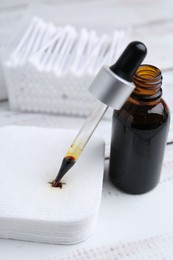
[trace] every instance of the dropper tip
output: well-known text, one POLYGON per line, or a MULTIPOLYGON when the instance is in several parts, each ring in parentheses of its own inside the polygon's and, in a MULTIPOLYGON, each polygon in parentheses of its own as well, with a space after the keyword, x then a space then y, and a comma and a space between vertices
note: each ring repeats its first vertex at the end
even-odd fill
POLYGON ((55 180, 51 182, 53 188, 54 187, 58 187, 58 186, 60 182, 58 181, 56 181, 56 178, 55 180))
POLYGON ((52 182, 51 183, 52 187, 54 187, 62 189, 62 186, 66 183, 63 183, 59 181, 57 181, 56 179, 52 182))
POLYGON ((61 189, 61 182, 60 182, 63 177, 67 172, 75 163, 76 162, 74 158, 72 156, 68 156, 64 158, 62 162, 61 166, 56 178, 55 179, 52 183, 52 187, 60 187, 61 189))

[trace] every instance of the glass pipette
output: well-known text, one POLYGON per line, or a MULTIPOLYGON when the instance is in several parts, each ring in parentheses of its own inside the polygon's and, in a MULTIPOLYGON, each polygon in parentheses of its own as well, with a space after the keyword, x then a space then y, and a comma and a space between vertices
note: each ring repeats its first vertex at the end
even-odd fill
POLYGON ((62 178, 76 162, 81 154, 100 121, 109 107, 116 109, 120 109, 124 103, 133 91, 135 87, 132 83, 132 79, 135 72, 146 56, 147 50, 144 44, 138 41, 134 41, 129 44, 119 58, 115 64, 110 67, 110 68, 104 65, 96 76, 89 89, 94 96, 102 102, 96 106, 87 118, 84 124, 77 135, 64 157, 59 171, 57 176, 52 183, 52 187, 61 187, 60 182, 62 178))

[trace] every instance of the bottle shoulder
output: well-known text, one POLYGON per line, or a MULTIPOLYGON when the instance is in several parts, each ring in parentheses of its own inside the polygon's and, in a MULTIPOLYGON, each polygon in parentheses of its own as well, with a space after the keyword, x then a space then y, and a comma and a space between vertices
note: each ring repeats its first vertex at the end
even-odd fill
POLYGON ((117 118, 126 125, 131 127, 143 129, 147 129, 152 128, 150 129, 156 128, 162 125, 169 123, 170 119, 170 114, 169 109, 166 103, 163 99, 160 99, 158 103, 152 104, 147 104, 141 103, 143 104, 139 104, 133 103, 129 98, 120 110, 114 112, 113 118, 117 118))

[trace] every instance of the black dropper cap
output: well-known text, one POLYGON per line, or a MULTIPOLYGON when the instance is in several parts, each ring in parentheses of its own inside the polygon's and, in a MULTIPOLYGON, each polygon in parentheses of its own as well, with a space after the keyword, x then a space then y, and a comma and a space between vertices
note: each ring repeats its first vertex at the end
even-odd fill
POLYGON ((137 69, 142 62, 145 57, 147 53, 147 49, 145 45, 141 42, 137 41, 134 41, 130 43, 123 52, 115 64, 110 67, 110 68, 115 74, 124 79, 130 82, 132 82, 133 75, 134 75, 137 69))

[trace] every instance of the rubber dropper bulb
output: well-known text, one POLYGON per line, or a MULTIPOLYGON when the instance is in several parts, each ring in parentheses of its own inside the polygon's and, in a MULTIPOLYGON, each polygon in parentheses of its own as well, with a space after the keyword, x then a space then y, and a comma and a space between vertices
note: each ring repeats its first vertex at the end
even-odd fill
POLYGON ((90 93, 94 96, 100 101, 110 107, 117 110, 121 108, 124 103, 134 90, 135 86, 132 82, 133 76, 145 57, 147 53, 147 49, 145 45, 141 42, 137 41, 132 41, 134 42, 129 43, 115 64, 109 67, 107 66, 103 66, 98 73, 89 88, 90 93))
POLYGON ((133 75, 134 75, 137 69, 142 62, 145 57, 147 53, 147 49, 145 45, 141 42, 137 41, 134 41, 129 44, 128 45, 119 58, 116 62, 115 64, 110 67, 111 71, 112 71, 117 75, 122 78, 130 82, 132 82, 133 75))

